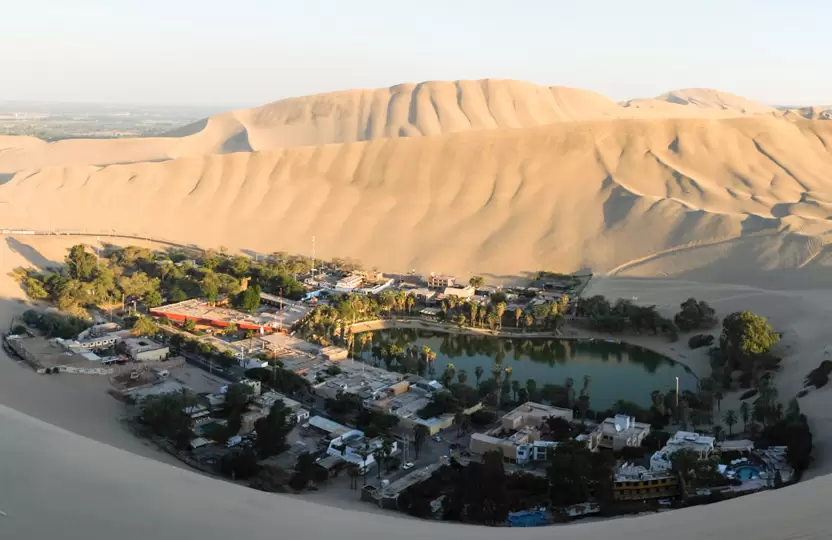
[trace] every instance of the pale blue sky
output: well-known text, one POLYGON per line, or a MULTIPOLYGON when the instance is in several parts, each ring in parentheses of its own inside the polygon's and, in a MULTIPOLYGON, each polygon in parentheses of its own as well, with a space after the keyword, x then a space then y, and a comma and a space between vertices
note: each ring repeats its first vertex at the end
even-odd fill
POLYGON ((713 87, 774 104, 832 104, 832 0, 811 0, 383 0, 0 0, 0 100, 32 100, 251 106, 287 97, 349 88, 389 86, 400 82, 445 79, 509 78, 592 89, 618 100, 656 95, 668 90, 689 87, 713 87))

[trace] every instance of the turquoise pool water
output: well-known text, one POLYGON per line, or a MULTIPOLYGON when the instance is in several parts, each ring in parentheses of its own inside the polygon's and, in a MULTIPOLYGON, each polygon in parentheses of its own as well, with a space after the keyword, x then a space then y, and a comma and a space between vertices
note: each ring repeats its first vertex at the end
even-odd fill
POLYGON ((736 468, 736 477, 741 480, 746 481, 760 477, 761 469, 755 466, 747 465, 736 468))

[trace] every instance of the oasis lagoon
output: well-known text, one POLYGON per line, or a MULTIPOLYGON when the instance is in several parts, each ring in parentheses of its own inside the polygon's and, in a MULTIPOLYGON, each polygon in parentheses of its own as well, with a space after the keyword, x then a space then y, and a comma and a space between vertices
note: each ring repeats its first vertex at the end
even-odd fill
POLYGON ((499 338, 491 336, 469 335, 410 329, 392 329, 359 334, 355 341, 355 356, 369 362, 395 370, 401 369, 399 363, 380 354, 384 346, 394 344, 403 349, 428 347, 437 355, 432 366, 421 365, 424 377, 440 378, 448 364, 453 364, 457 373, 465 369, 467 376, 467 385, 476 386, 475 370, 479 366, 483 371, 482 380, 492 377, 492 369, 497 362, 504 367, 511 367, 511 380, 517 380, 522 388, 532 378, 540 390, 545 384, 564 385, 567 379, 573 379, 576 389, 581 389, 585 375, 591 379, 588 391, 593 411, 610 409, 621 399, 646 408, 651 405, 651 392, 658 391, 664 394, 676 388, 676 377, 679 377, 679 390, 697 392, 699 381, 688 367, 650 350, 614 340, 579 340, 528 338, 499 338))

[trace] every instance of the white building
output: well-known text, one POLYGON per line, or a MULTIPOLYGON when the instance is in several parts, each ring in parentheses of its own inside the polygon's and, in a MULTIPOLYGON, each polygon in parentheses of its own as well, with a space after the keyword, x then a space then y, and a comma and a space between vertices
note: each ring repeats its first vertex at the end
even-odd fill
POLYGON ((674 435, 663 448, 652 455, 650 461, 651 471, 660 472, 670 470, 672 466, 670 458, 677 450, 686 449, 692 450, 697 453, 700 459, 707 458, 714 449, 715 438, 710 436, 704 436, 694 432, 678 431, 674 435))
POLYGON ((476 290, 475 288, 469 285, 464 287, 448 287, 444 288, 443 293, 444 297, 453 296, 465 299, 469 299, 474 297, 476 290))
MULTIPOLYGON (((332 440, 327 450, 327 454, 340 457, 343 460, 356 465, 363 471, 368 470, 375 462, 373 451, 381 446, 382 440, 378 438, 372 440, 365 437, 363 432, 359 430, 352 430, 332 440), (362 453, 367 453, 363 457, 362 453)), ((392 441, 392 450, 397 451, 397 445, 396 441, 392 441)))
POLYGON ((606 419, 600 424, 596 428, 589 436, 588 446, 592 450, 603 448, 617 451, 626 446, 637 447, 641 445, 644 438, 650 431, 650 424, 636 422, 635 419, 626 415, 616 415, 615 417, 606 419))
POLYGON ((341 279, 335 283, 335 290, 341 292, 350 292, 359 287, 363 281, 364 278, 360 275, 354 274, 341 279))

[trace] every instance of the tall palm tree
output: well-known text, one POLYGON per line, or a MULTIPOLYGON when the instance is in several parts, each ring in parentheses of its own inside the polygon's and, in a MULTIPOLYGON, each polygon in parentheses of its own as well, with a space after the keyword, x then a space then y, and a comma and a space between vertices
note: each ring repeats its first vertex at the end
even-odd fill
POLYGON ((518 307, 516 307, 514 312, 515 316, 515 320, 516 322, 515 326, 519 328, 520 326, 520 321, 523 316, 523 312, 522 308, 518 307))
POLYGON ((750 417, 750 407, 747 402, 743 402, 740 407, 740 416, 743 422, 743 431, 747 431, 747 424, 750 417))
POLYGON ((459 383, 464 385, 467 381, 467 371, 463 369, 457 373, 457 378, 459 383))
POLYGON ((519 381, 515 380, 511 380, 511 385, 513 396, 514 401, 517 401, 517 396, 519 392, 520 388, 520 386, 519 381))
POLYGON ((506 306, 506 302, 499 302, 495 307, 495 312, 497 316, 498 320, 499 328, 502 329, 502 318, 505 312, 506 306))
POLYGON ((716 401, 717 405, 718 411, 721 411, 721 402, 724 397, 724 395, 721 390, 718 389, 714 392, 713 396, 716 401))
POLYGON ((478 315, 479 308, 477 304, 472 302, 469 307, 470 309, 470 319, 472 323, 473 327, 476 323, 478 315))
POLYGON ((732 428, 737 422, 736 413, 732 410, 728 410, 723 416, 723 420, 729 429, 729 435, 732 435, 732 428))
POLYGON ((430 434, 429 429, 425 426, 421 424, 416 424, 413 429, 414 441, 414 446, 416 458, 418 459, 422 445, 430 434))
POLYGON ((480 381, 481 378, 484 373, 484 369, 480 366, 479 365, 475 367, 475 372, 474 370, 477 386, 478 387, 479 387, 480 381))

